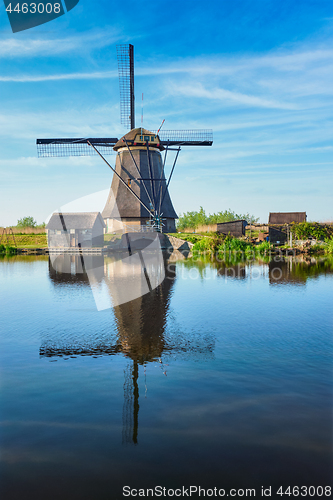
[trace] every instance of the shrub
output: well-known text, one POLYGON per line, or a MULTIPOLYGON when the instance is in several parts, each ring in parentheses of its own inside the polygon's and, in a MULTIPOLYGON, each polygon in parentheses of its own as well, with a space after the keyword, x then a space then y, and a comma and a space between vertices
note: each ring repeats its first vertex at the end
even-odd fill
POLYGON ((17 223, 17 227, 21 228, 22 227, 36 227, 37 223, 37 221, 31 216, 27 216, 29 217, 23 217, 23 218, 18 220, 17 223))
POLYGON ((6 245, 6 255, 13 255, 17 253, 17 249, 14 247, 12 247, 8 245, 6 245))
POLYGON ((328 226, 324 226, 318 223, 303 222, 301 223, 296 223, 291 226, 291 230, 294 237, 298 239, 306 239, 310 237, 320 240, 325 240, 325 238, 329 238, 332 234, 333 229, 328 226))
POLYGON ((16 254, 17 250, 15 247, 10 247, 12 246, 0 244, 0 254, 12 255, 16 254))
POLYGON ((192 211, 181 214, 178 220, 177 225, 177 229, 193 228, 194 229, 201 225, 207 225, 214 224, 222 222, 227 222, 239 219, 244 219, 248 221, 257 222, 260 218, 256 218, 248 213, 244 214, 238 214, 230 210, 230 209, 207 215, 202 206, 199 211, 192 211))
POLYGON ((244 259, 254 257, 253 245, 249 242, 232 237, 229 235, 218 245, 218 251, 219 257, 222 257, 227 260, 234 259, 239 259, 240 257, 244 259))
POLYGON ((197 241, 194 245, 192 249, 193 253, 210 253, 214 252, 216 246, 216 242, 215 238, 209 237, 205 237, 198 241, 197 241))
POLYGON ((262 242, 256 246, 256 250, 259 255, 266 255, 273 247, 271 243, 266 241, 262 242))
POLYGON ((330 237, 332 238, 326 238, 325 241, 325 253, 330 254, 328 255, 333 255, 333 236, 330 237))

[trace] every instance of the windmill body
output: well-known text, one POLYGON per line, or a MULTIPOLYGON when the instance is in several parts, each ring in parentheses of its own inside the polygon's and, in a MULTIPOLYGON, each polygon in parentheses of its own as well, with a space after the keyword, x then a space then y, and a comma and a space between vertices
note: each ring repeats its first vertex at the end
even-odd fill
POLYGON ((163 232, 176 232, 175 220, 177 217, 167 188, 163 170, 163 162, 161 151, 165 149, 160 143, 159 137, 152 132, 142 128, 132 130, 117 142, 113 149, 117 152, 115 170, 123 180, 125 185, 116 174, 113 177, 110 192, 102 216, 107 226, 107 232, 115 232, 119 227, 120 223, 117 219, 120 215, 121 223, 129 231, 149 226, 152 216, 153 206, 163 215, 163 232), (127 187, 131 188, 138 197, 134 197, 127 187))
POLYGON ((150 230, 162 232, 175 232, 177 215, 172 204, 168 189, 178 156, 182 146, 211 146, 213 142, 211 130, 166 130, 154 132, 143 128, 135 128, 134 69, 134 50, 133 45, 117 45, 117 52, 120 88, 120 107, 121 123, 131 130, 121 138, 91 138, 37 139, 38 157, 63 156, 82 156, 99 155, 111 169, 114 173, 111 185, 110 193, 102 214, 106 227, 106 232, 112 233, 119 230, 123 232, 144 231, 150 230), (167 182, 165 176, 166 159, 169 151, 176 151, 175 159, 167 182), (114 151, 118 154, 114 168, 104 157, 114 151))

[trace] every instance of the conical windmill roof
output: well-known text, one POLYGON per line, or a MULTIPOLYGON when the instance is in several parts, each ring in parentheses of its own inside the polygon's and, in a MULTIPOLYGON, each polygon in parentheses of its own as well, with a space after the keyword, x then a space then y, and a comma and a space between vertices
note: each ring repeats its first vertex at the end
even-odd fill
MULTIPOLYGON (((116 151, 121 148, 126 146, 124 139, 132 146, 132 143, 138 135, 143 136, 153 136, 157 139, 157 143, 150 143, 153 141, 149 141, 149 145, 153 147, 157 148, 161 151, 165 149, 160 143, 159 136, 153 132, 143 128, 134 128, 122 137, 119 140, 115 145, 113 149, 116 151)), ((139 141, 137 138, 137 145, 145 145, 145 141, 139 141)))

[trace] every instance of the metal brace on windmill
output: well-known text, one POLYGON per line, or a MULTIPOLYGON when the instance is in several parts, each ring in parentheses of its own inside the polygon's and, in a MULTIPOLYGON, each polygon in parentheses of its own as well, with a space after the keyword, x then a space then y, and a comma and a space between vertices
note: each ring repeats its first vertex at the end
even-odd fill
POLYGON ((168 190, 180 150, 182 146, 211 146, 213 142, 212 130, 164 130, 152 131, 142 128, 135 128, 134 60, 134 45, 117 45, 117 53, 120 89, 120 105, 121 123, 131 130, 120 138, 93 138, 37 139, 38 157, 81 156, 99 155, 114 172, 109 196, 102 214, 108 232, 114 232, 119 226, 119 216, 122 224, 130 230, 142 231, 149 229, 160 232, 176 232, 175 220, 177 217, 168 190), (165 177, 165 169, 168 150, 177 152, 167 181, 165 177), (112 149, 117 152, 115 168, 103 157, 112 153, 112 149), (164 157, 160 154, 164 150, 164 157))

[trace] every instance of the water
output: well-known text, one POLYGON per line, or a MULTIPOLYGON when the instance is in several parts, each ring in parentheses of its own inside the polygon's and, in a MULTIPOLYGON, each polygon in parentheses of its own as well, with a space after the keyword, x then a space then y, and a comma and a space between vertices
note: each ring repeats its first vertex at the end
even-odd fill
MULTIPOLYGON (((155 290, 133 301, 98 311, 86 274, 79 274, 80 259, 67 256, 67 274, 53 268, 47 257, 15 257, 0 260, 1 291, 0 344, 1 396, 0 425, 0 487, 3 500, 48 499, 79 500, 122 499, 124 485, 135 489, 159 486, 171 489, 193 486, 220 490, 255 488, 257 498, 261 496, 261 487, 272 487, 272 498, 286 498, 275 494, 279 486, 326 486, 332 484, 332 301, 333 267, 331 261, 303 262, 258 262, 229 265, 202 260, 182 260, 169 263, 166 268, 166 279, 155 290)), ((95 281, 101 286, 114 269, 113 259, 102 260, 96 267, 95 281)), ((111 286, 105 290, 113 301, 116 290, 111 286)))

